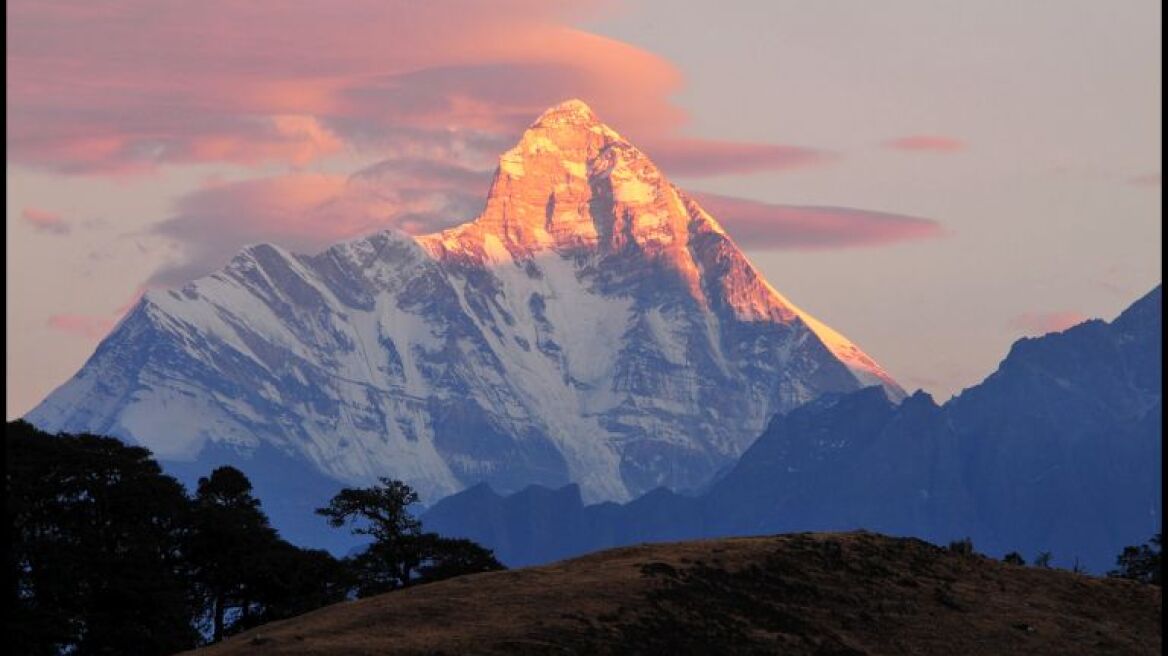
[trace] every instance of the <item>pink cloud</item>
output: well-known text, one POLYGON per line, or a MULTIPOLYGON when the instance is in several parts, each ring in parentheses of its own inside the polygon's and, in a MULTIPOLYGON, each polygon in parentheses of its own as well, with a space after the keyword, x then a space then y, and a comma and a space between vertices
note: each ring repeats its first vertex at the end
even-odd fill
POLYGON ((13 162, 73 174, 131 174, 147 172, 161 165, 206 162, 303 164, 351 148, 371 148, 394 157, 457 156, 466 164, 490 159, 542 110, 569 97, 581 97, 636 143, 651 144, 667 170, 689 176, 788 168, 823 162, 827 154, 793 146, 704 141, 675 137, 687 117, 669 100, 681 87, 681 74, 669 61, 639 48, 571 26, 573 21, 593 18, 606 8, 576 3, 521 0, 478 3, 349 0, 341 9, 330 3, 210 0, 157 7, 155 0, 123 0, 98 6, 85 1, 12 0, 7 18, 20 28, 8 33, 8 158, 13 162))
POLYGON ((908 240, 937 237, 944 233, 941 226, 934 220, 898 214, 846 207, 780 205, 706 193, 690 194, 724 226, 733 239, 744 248, 767 249, 795 249, 806 250, 879 245, 908 240))
POLYGON ((255 133, 242 135, 205 135, 191 141, 184 156, 196 161, 229 161, 248 164, 255 164, 267 161, 284 161, 300 167, 319 157, 341 151, 344 145, 342 140, 313 116, 301 115, 276 115, 268 118, 269 124, 255 133))
POLYGON ((650 142, 642 146, 647 154, 669 175, 686 176, 702 176, 800 168, 825 164, 837 158, 834 153, 803 147, 742 142, 676 138, 650 142))
POLYGON ((212 184, 182 197, 177 203, 176 214, 158 226, 154 233, 179 241, 185 250, 185 261, 155 273, 152 283, 178 285, 222 266, 244 244, 270 241, 301 252, 314 252, 341 240, 392 227, 414 234, 433 232, 472 219, 481 211, 490 179, 490 171, 469 169, 432 160, 386 160, 348 176, 316 174, 293 174, 225 184, 212 184))
POLYGON ((135 307, 147 289, 146 284, 138 287, 129 299, 112 310, 110 315, 96 315, 63 313, 50 316, 46 323, 50 328, 92 341, 96 341, 106 336, 123 316, 135 307))
POLYGON ((895 138, 883 143, 884 147, 891 149, 905 151, 917 151, 943 153, 951 153, 961 151, 966 148, 966 142, 953 137, 938 135, 911 135, 895 138))
POLYGON ((143 172, 161 164, 222 161, 252 164, 275 161, 303 164, 354 143, 396 146, 402 132, 465 140, 466 132, 513 133, 543 109, 567 97, 584 96, 613 121, 630 130, 649 133, 676 128, 685 117, 666 99, 680 87, 680 75, 670 63, 642 49, 568 26, 568 20, 589 15, 570 3, 518 0, 484 3, 351 1, 341 9, 325 2, 230 2, 223 0, 169 5, 164 12, 151 0, 126 0, 94 7, 91 3, 14 0, 8 4, 8 19, 21 28, 9 31, 8 55, 9 160, 68 173, 143 172))
POLYGON ((74 314, 57 314, 49 317, 47 324, 50 328, 77 336, 92 340, 100 339, 106 335, 117 322, 116 318, 105 316, 94 316, 74 314))
MULTIPOLYGON (((427 234, 471 220, 481 212, 492 173, 431 160, 385 160, 347 177, 317 174, 295 174, 223 184, 212 183, 179 199, 175 215, 158 226, 153 232, 183 244, 185 259, 156 273, 150 284, 178 285, 223 266, 245 244, 270 241, 299 252, 314 253, 336 242, 387 228, 396 228, 411 234, 427 234)), ((694 198, 725 226, 735 240, 749 249, 822 249, 876 245, 941 235, 942 230, 934 220, 853 208, 777 205, 712 194, 693 194, 694 198)))
POLYGON ((58 214, 37 208, 29 207, 22 210, 21 217, 25 222, 39 231, 59 235, 70 233, 71 228, 67 222, 58 214))
POLYGON ((1053 332, 1059 332, 1086 321, 1088 317, 1078 312, 1072 311, 1054 311, 1050 312, 1026 312, 1012 319, 1008 325, 1013 329, 1022 331, 1028 335, 1042 335, 1053 332))

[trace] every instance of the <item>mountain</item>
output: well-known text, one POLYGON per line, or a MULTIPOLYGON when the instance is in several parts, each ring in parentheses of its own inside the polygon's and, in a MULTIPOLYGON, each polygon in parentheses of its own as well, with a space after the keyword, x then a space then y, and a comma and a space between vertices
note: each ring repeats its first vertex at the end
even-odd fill
POLYGON ((1162 529, 1162 290, 1159 286, 1109 323, 1094 319, 1059 333, 1017 341, 995 373, 942 406, 920 391, 895 406, 874 387, 846 394, 830 394, 775 418, 730 471, 696 499, 659 489, 628 504, 584 505, 576 488, 525 491, 504 497, 481 485, 439 502, 422 517, 431 530, 470 537, 494 549, 507 564, 539 563, 608 547, 643 541, 794 531, 867 529, 943 542, 969 536, 979 549, 998 556, 1017 549, 1029 557, 1048 550, 1062 566, 1080 565, 1098 573, 1111 568, 1123 546, 1142 543, 1162 529))
POLYGON ((484 481, 501 491, 576 483, 586 501, 627 500, 656 487, 695 490, 736 460, 773 416, 824 395, 877 386, 892 400, 903 398, 903 390, 858 347, 784 298, 763 279, 713 217, 665 178, 651 160, 576 100, 548 109, 501 158, 481 216, 468 224, 422 237, 388 230, 331 247, 317 255, 298 255, 266 243, 244 249, 224 269, 176 290, 150 291, 101 344, 81 370, 25 417, 42 430, 110 434, 148 446, 162 461, 203 465, 236 459, 245 471, 266 470, 256 488, 267 497, 293 495, 300 485, 364 484, 381 475, 405 480, 431 501, 484 481), (305 474, 281 482, 279 470, 287 466, 305 474))
POLYGON ((647 545, 616 549, 545 567, 471 575, 323 608, 298 617, 259 627, 191 653, 221 656, 236 654, 548 654, 648 655, 787 654, 794 655, 925 654, 1160 654, 1162 593, 1160 587, 1113 579, 1098 579, 1062 571, 1004 564, 976 555, 964 555, 914 540, 854 532, 850 534, 805 534, 647 545))

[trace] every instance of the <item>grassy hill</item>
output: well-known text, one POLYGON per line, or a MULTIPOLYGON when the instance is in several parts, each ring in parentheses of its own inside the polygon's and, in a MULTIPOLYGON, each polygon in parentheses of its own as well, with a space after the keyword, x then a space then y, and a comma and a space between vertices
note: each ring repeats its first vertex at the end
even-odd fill
POLYGON ((1009 565, 976 555, 964 556, 915 539, 897 539, 863 532, 840 534, 799 534, 644 545, 610 550, 546 566, 468 576, 330 607, 252 630, 195 653, 205 656, 240 654, 737 654, 1160 654, 1162 605, 1160 588, 1054 570, 1009 565))

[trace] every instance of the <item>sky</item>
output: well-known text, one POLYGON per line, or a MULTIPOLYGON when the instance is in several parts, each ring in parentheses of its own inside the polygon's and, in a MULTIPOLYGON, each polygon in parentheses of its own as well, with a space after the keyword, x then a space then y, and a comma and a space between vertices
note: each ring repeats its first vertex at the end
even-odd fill
POLYGON ((179 285, 219 268, 243 245, 269 241, 303 252, 390 226, 420 234, 475 218, 498 156, 545 107, 578 97, 650 156, 677 185, 696 194, 775 287, 792 301, 854 340, 910 391, 921 387, 942 401, 991 374, 1014 341, 1096 317, 1109 320, 1161 281, 1161 7, 1155 0, 884 0, 688 2, 637 0, 622 2, 336 0, 224 1, 115 0, 110 2, 11 0, 7 3, 6 296, 6 417, 18 418, 79 369, 108 331, 146 289, 179 285))

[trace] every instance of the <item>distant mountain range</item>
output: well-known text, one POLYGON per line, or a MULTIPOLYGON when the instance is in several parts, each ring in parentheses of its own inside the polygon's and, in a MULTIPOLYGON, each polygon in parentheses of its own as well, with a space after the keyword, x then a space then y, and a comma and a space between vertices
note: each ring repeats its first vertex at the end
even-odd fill
POLYGON ((896 406, 874 387, 847 394, 830 394, 777 417, 727 474, 698 496, 683 496, 661 488, 628 503, 584 505, 577 487, 532 488, 502 497, 483 484, 439 502, 423 518, 427 526, 446 534, 461 534, 494 548, 504 562, 515 565, 545 562, 608 547, 639 542, 796 531, 866 529, 942 542, 970 537, 977 549, 998 556, 1017 549, 1029 560, 1042 551, 1052 552, 1056 563, 1100 572, 1112 567, 1123 546, 1141 543, 1162 529, 1162 287, 1157 287, 1110 323, 1094 319, 1059 333, 1017 341, 997 372, 940 407, 922 391, 896 406))
POLYGON ((178 289, 149 292, 100 345, 82 369, 25 417, 42 430, 115 435, 150 448, 171 469, 190 479, 218 463, 233 463, 250 473, 279 525, 299 522, 326 490, 391 477, 406 481, 430 501, 484 482, 501 491, 575 483, 585 501, 627 501, 655 488, 698 489, 734 463, 774 416, 821 396, 875 386, 893 400, 905 392, 858 347, 784 298, 763 279, 713 217, 664 177, 652 161, 577 100, 548 109, 502 157, 480 217, 462 226, 420 238, 387 230, 306 256, 265 244, 244 249, 222 270, 178 289))

